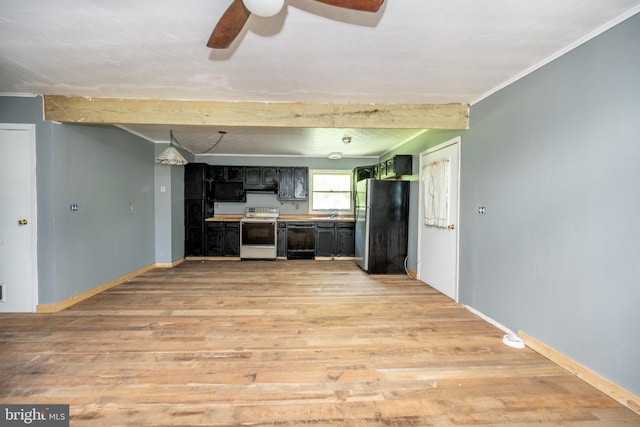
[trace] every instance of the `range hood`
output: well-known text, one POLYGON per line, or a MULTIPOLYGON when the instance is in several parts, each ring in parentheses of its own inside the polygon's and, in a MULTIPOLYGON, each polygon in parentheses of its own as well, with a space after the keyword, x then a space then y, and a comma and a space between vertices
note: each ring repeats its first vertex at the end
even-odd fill
POLYGON ((277 194, 279 188, 277 182, 267 185, 249 185, 245 184, 244 189, 246 193, 270 193, 277 194))

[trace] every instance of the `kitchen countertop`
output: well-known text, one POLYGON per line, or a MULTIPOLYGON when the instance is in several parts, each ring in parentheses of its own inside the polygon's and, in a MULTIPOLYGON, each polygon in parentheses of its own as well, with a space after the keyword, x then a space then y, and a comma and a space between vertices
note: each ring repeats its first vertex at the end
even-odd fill
POLYGON ((245 216, 241 214, 218 214, 211 217, 209 217, 205 219, 205 221, 220 222, 238 222, 245 216))
MULTIPOLYGON (((355 220, 353 215, 345 215, 337 217, 332 217, 328 215, 306 214, 308 215, 298 214, 283 214, 278 217, 278 221, 283 222, 291 221, 302 222, 354 222, 355 220)), ((241 214, 218 214, 208 218, 204 221, 209 221, 213 222, 217 221, 222 222, 238 222, 245 216, 241 214)))
POLYGON ((354 222, 355 220, 353 215, 344 215, 337 217, 331 217, 330 215, 326 215, 310 214, 306 215, 288 214, 284 214, 279 216, 278 221, 289 221, 312 222, 354 222))

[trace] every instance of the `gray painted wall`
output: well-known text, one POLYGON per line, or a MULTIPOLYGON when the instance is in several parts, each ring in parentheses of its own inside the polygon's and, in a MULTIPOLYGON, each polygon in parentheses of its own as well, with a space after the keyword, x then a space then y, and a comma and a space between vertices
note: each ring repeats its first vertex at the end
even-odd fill
MULTIPOLYGON (((171 174, 172 168, 185 169, 182 167, 156 164, 154 168, 155 176, 155 206, 154 210, 155 216, 155 258, 158 263, 170 263, 173 261, 172 256, 172 238, 173 240, 172 225, 173 216, 172 207, 172 185, 171 174), (160 191, 163 186, 165 191, 160 191)), ((155 147, 155 156, 164 148, 159 147, 155 147)))
MULTIPOLYGON (((184 167, 156 164, 154 168, 155 178, 155 187, 154 191, 155 203, 155 242, 156 262, 166 264, 176 262, 184 257, 184 167), (165 191, 161 191, 163 186, 165 191)), ((168 143, 154 144, 154 157, 168 147, 168 143)), ((175 146, 189 162, 195 161, 195 156, 175 146)))
POLYGON ((172 236, 171 249, 171 258, 173 262, 184 257, 184 229, 184 167, 171 167, 171 191, 172 197, 171 210, 172 214, 171 231, 172 236))
POLYGON ((0 97, 0 121, 10 123, 36 123, 36 159, 38 220, 38 266, 39 304, 52 304, 89 290, 154 262, 154 183, 153 144, 114 127, 60 125, 43 121, 42 98, 0 97), (69 210, 72 203, 80 205, 77 213, 69 210))
MULTIPOLYGON (((640 14, 630 19, 472 107, 470 130, 465 132, 428 132, 419 140, 398 149, 415 154, 457 135, 462 135, 460 228, 460 300, 513 330, 522 330, 635 394, 640 394, 640 342, 638 338, 640 318, 640 265, 637 260, 640 249, 640 166, 640 126, 640 14), (483 217, 476 212, 479 205, 488 207, 483 217)), ((413 253, 410 265, 415 265, 415 247, 413 253)))
POLYGON ((55 301, 60 301, 148 265, 154 264, 154 181, 153 144, 114 127, 55 125, 53 129, 54 141, 54 197, 56 280, 56 290, 55 301), (69 208, 70 203, 77 203, 80 209, 73 213, 69 208))

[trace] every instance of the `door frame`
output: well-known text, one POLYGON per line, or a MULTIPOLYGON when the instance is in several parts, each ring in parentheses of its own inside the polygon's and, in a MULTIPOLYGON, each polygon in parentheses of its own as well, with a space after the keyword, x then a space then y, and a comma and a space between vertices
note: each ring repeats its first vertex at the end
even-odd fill
POLYGON ((455 279, 455 296, 454 301, 459 302, 459 275, 460 267, 459 263, 460 243, 460 229, 459 225, 460 213, 460 188, 461 166, 461 144, 462 140, 461 136, 457 136, 424 151, 419 154, 419 199, 417 224, 418 228, 416 275, 418 280, 421 280, 422 248, 423 231, 422 230, 423 223, 424 195, 423 157, 427 155, 457 144, 457 149, 458 171, 456 179, 457 183, 457 216, 451 219, 456 226, 455 231, 456 246, 455 261, 455 268, 456 272, 455 279))
POLYGON ((29 159, 26 160, 28 164, 23 166, 27 167, 30 179, 30 191, 28 197, 30 198, 31 210, 29 213, 30 235, 31 245, 30 267, 32 288, 31 291, 31 308, 32 312, 36 312, 38 303, 38 272, 37 249, 37 193, 36 170, 36 124, 12 123, 0 123, 0 131, 8 130, 29 131, 29 159))

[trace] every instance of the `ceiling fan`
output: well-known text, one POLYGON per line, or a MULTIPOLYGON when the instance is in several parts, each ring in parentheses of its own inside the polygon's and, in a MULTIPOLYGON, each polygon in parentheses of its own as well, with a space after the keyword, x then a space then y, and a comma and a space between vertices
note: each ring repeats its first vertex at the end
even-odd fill
MULTIPOLYGON (((224 49, 228 48, 241 31, 251 14, 255 14, 259 16, 267 17, 276 15, 284 5, 285 0, 234 0, 219 20, 212 33, 207 44, 208 47, 218 49, 224 49)), ((373 12, 377 12, 383 4, 384 0, 314 0, 316 1, 330 5, 360 11, 373 12)))

